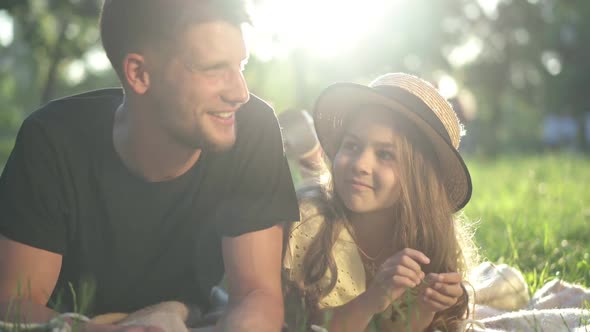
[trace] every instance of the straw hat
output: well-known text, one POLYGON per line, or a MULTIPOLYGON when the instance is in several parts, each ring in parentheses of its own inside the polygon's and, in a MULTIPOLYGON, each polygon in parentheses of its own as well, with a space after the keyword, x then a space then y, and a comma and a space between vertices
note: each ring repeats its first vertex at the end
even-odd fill
POLYGON ((443 182, 455 211, 459 210, 465 206, 471 197, 472 187, 470 174, 461 156, 457 151, 463 129, 452 107, 431 84, 417 77, 403 73, 389 73, 379 77, 367 86, 351 83, 336 83, 325 89, 316 101, 314 113, 314 123, 319 140, 328 158, 333 159, 339 147, 344 129, 344 122, 348 114, 359 109, 363 105, 371 104, 383 106, 401 114, 414 123, 425 135, 432 144, 436 153, 440 168, 444 177, 443 182))

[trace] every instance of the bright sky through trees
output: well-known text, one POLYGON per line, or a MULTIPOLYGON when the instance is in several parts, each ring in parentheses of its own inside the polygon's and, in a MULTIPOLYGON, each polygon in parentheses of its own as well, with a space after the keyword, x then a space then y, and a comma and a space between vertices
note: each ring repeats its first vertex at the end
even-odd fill
POLYGON ((4 10, 0 10, 0 46, 7 46, 12 42, 13 38, 13 21, 11 16, 4 10))
POLYGON ((263 60, 279 56, 285 56, 290 50, 301 49, 313 56, 324 57, 329 57, 344 51, 348 48, 354 46, 363 36, 380 23, 380 21, 388 12, 401 9, 407 1, 403 0, 313 0, 263 0, 258 3, 252 12, 254 31, 250 39, 253 53, 263 60))
MULTIPOLYGON (((379 26, 388 23, 382 21, 387 17, 392 17, 391 13, 402 15, 411 15, 411 0, 259 0, 250 10, 254 26, 245 28, 245 34, 252 54, 262 61, 287 57, 295 50, 302 51, 311 57, 329 58, 345 52, 356 45, 363 38, 372 33, 378 33, 379 26)), ((86 70, 101 71, 110 68, 108 60, 99 46, 87 52, 83 59, 71 62, 68 66, 67 73, 70 83, 80 82, 85 76, 86 70)), ((462 44, 458 45, 446 54, 449 61, 454 67, 459 67, 477 58, 482 48, 481 41, 474 37, 462 44)), ((14 30, 12 17, 5 11, 0 11, 0 45, 7 46, 12 42, 14 30)), ((480 9, 473 9, 474 13, 481 11, 489 18, 497 14, 496 10, 499 0, 477 0, 480 9)), ((555 71, 559 71, 551 58, 545 62, 555 71)), ((453 89, 450 83, 451 96, 453 89)))

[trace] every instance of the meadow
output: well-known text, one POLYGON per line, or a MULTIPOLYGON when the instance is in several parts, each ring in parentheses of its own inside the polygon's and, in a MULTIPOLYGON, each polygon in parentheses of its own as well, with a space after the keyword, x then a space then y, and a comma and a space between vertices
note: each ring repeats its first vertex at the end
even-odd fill
MULTIPOLYGON (((532 294, 546 282, 556 278, 590 287, 590 191, 585 188, 590 182, 590 160, 588 156, 569 154, 522 156, 506 156, 495 159, 471 158, 467 156, 466 161, 471 172, 473 185, 473 194, 470 202, 464 210, 467 220, 475 224, 475 239, 480 251, 481 258, 497 263, 506 263, 519 269, 523 273, 532 294)), ((83 308, 78 308, 80 312, 84 312, 83 308)))
MULTIPOLYGON (((590 183, 590 156, 584 155, 562 153, 558 154, 526 155, 506 155, 495 158, 479 158, 467 156, 466 161, 471 173, 473 186, 472 199, 463 211, 466 221, 473 224, 475 231, 475 239, 482 261, 487 260, 497 264, 506 263, 520 270, 529 286, 531 295, 547 282, 556 278, 585 286, 590 288, 590 190, 585 189, 590 183)), ((377 327, 369 331, 379 331, 377 327)))
POLYGON ((469 220, 476 222, 476 240, 483 258, 499 263, 506 263, 516 267, 523 272, 532 292, 551 279, 558 278, 590 287, 590 191, 586 188, 590 182, 590 160, 588 156, 569 154, 536 156, 507 156, 492 160, 467 158, 467 163, 472 175, 474 189, 472 199, 465 209, 465 214, 469 220))

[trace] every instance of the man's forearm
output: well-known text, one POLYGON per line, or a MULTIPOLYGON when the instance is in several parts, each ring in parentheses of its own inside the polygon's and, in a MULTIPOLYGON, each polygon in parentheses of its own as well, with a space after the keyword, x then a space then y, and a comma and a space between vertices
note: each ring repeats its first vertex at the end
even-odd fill
POLYGON ((12 300, 4 301, 0 300, 0 314, 1 320, 9 322, 34 323, 45 323, 60 314, 55 311, 50 309, 43 305, 35 303, 29 300, 12 300))
POLYGON ((280 331, 283 325, 284 315, 284 310, 282 296, 261 291, 254 291, 232 304, 230 298, 230 305, 226 313, 217 326, 217 331, 229 332, 230 331, 242 331, 247 332, 251 331, 270 332, 275 332, 280 331))
MULTIPOLYGON (((0 320, 7 323, 20 324, 41 324, 46 323, 59 315, 59 313, 43 305, 27 300, 11 300, 9 301, 0 301, 0 320)), ((77 327, 76 331, 83 332, 101 332, 116 331, 118 327, 111 325, 100 325, 88 323, 74 322, 69 319, 65 319, 69 324, 77 327)))

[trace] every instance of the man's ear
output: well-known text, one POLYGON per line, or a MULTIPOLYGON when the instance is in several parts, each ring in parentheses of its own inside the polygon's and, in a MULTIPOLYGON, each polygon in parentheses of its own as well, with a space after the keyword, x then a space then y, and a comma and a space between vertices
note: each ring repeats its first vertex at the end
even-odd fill
POLYGON ((137 94, 141 95, 145 93, 149 89, 150 83, 150 77, 147 68, 144 56, 140 54, 134 53, 128 53, 123 60, 123 73, 126 80, 127 85, 137 94))

